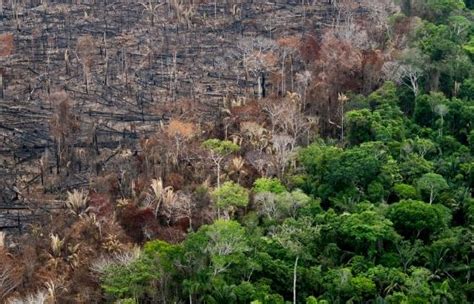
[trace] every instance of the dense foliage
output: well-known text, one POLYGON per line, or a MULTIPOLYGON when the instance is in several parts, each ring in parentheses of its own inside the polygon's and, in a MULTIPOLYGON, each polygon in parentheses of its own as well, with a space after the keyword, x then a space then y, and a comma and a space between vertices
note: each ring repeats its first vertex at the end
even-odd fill
MULTIPOLYGON (((404 74, 398 84, 388 82, 367 96, 346 93, 349 97, 346 107, 343 136, 337 139, 316 139, 311 145, 297 149, 296 162, 279 178, 259 178, 249 190, 230 180, 217 187, 212 193, 213 200, 224 214, 221 218, 190 233, 181 244, 168 244, 162 241, 150 241, 136 260, 125 265, 112 265, 102 276, 102 286, 109 300, 125 299, 142 302, 237 303, 284 303, 292 300, 298 303, 473 303, 474 287, 471 276, 474 265, 473 249, 474 201, 472 197, 474 171, 474 105, 473 50, 474 32, 471 1, 450 0, 402 1, 405 15, 422 17, 410 38, 410 55, 403 58, 410 67, 419 70, 418 88, 408 85, 410 74, 404 74)), ((231 143, 212 140, 204 143, 207 148, 222 156, 238 151, 231 143)), ((404 16, 393 17, 395 23, 404 16)))

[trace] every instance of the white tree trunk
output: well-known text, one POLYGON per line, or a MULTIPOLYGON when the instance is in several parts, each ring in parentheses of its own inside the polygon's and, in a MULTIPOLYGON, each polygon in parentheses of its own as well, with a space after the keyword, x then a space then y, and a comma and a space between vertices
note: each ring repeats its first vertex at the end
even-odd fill
POLYGON ((294 268, 293 279, 293 304, 296 304, 296 285, 297 275, 296 270, 297 272, 297 266, 299 258, 299 256, 297 256, 295 260, 294 268))
POLYGON ((4 97, 4 92, 3 77, 2 73, 0 73, 0 98, 3 99, 4 97))

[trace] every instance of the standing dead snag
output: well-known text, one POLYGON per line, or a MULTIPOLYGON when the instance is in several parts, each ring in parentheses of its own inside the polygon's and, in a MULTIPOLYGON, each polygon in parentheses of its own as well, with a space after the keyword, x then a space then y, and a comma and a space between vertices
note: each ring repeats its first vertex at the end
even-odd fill
POLYGON ((91 74, 91 69, 94 63, 93 60, 93 56, 95 48, 95 42, 93 37, 89 35, 85 35, 78 38, 76 47, 80 62, 82 66, 83 71, 83 75, 86 88, 86 93, 89 94, 89 89, 91 74))
POLYGON ((109 82, 108 74, 109 70, 109 54, 107 42, 107 37, 106 32, 104 32, 103 37, 103 42, 105 62, 104 69, 104 82, 105 86, 108 86, 109 82))
POLYGON ((116 43, 121 46, 119 54, 120 54, 120 72, 118 78, 122 81, 128 92, 130 92, 129 73, 130 64, 129 61, 129 48, 133 45, 137 43, 136 37, 128 33, 124 33, 117 37, 116 38, 116 43))
POLYGON ((294 84, 293 73, 294 69, 293 65, 294 59, 293 57, 297 51, 299 47, 300 43, 300 37, 292 36, 282 38, 277 41, 280 50, 281 72, 281 93, 285 92, 288 90, 286 86, 287 84, 287 79, 286 75, 287 67, 287 63, 289 60, 290 76, 290 87, 292 92, 294 89, 294 84))
POLYGON ((192 27, 191 26, 191 18, 196 14, 195 10, 195 6, 192 0, 191 3, 187 4, 187 1, 179 0, 171 0, 169 3, 172 8, 174 9, 176 16, 177 19, 179 23, 185 23, 188 28, 192 27))
POLYGON ((184 122, 176 119, 171 120, 166 129, 167 135, 174 140, 176 151, 174 163, 179 164, 180 157, 182 148, 185 143, 196 135, 198 131, 196 124, 184 122))
POLYGON ((338 100, 340 104, 341 120, 341 127, 340 125, 341 131, 341 137, 340 135, 341 142, 344 142, 344 122, 345 110, 344 106, 347 102, 349 99, 347 96, 341 93, 339 93, 338 96, 338 100))
POLYGON ((3 69, 0 69, 0 99, 3 99, 4 97, 4 89, 3 74, 3 72, 4 74, 3 69))
POLYGON ((156 12, 158 8, 164 4, 165 3, 157 3, 157 1, 155 0, 147 0, 145 1, 138 2, 143 6, 146 13, 149 14, 150 22, 151 27, 154 27, 155 23, 156 12))
POLYGON ((307 91, 310 83, 312 79, 312 74, 309 70, 305 70, 301 73, 297 73, 296 76, 296 82, 299 93, 301 97, 301 104, 302 102, 303 111, 306 107, 307 99, 307 91))
POLYGON ((244 39, 239 42, 237 46, 241 54, 241 58, 245 71, 247 80, 251 74, 257 78, 257 94, 259 99, 265 97, 265 72, 272 69, 277 64, 277 58, 273 52, 276 46, 273 40, 261 38, 255 39, 244 39))
POLYGON ((50 120, 50 132, 53 137, 56 144, 56 170, 59 174, 61 165, 66 163, 69 159, 69 148, 71 144, 71 141, 80 128, 79 118, 71 112, 71 102, 66 92, 56 92, 51 95, 51 101, 54 111, 52 118, 50 120))
POLYGON ((70 75, 70 65, 69 50, 66 50, 64 53, 64 57, 65 65, 66 75, 70 75))
POLYGON ((279 178, 284 178, 285 174, 287 170, 286 170, 290 161, 293 156, 296 143, 292 137, 287 135, 274 135, 272 138, 273 155, 272 156, 272 164, 279 178))
POLYGON ((16 29, 19 30, 20 30, 20 10, 21 10, 24 8, 20 5, 24 4, 17 0, 12 0, 11 3, 11 8, 15 22, 16 29))

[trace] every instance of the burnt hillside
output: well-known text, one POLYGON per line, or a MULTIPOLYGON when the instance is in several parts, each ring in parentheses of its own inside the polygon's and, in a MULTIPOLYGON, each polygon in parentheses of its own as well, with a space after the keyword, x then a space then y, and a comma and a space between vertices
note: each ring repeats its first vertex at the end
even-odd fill
POLYGON ((305 63, 292 58, 291 66, 279 66, 280 56, 290 57, 293 50, 277 43, 279 39, 316 40, 320 30, 333 22, 333 7, 326 1, 316 1, 311 5, 301 5, 300 1, 228 1, 217 3, 210 1, 190 1, 109 1, 41 1, 4 1, 0 17, 1 40, 0 55, 1 96, 0 107, 0 174, 2 178, 0 204, 6 208, 9 204, 16 205, 23 200, 26 192, 40 183, 45 186, 46 192, 53 193, 87 184, 90 176, 104 170, 122 148, 137 149, 137 140, 159 131, 161 123, 174 113, 199 116, 204 123, 212 123, 224 103, 254 98, 260 95, 281 94, 283 90, 294 90, 293 79, 277 80, 271 74, 285 73, 296 74, 305 63), (272 54, 254 60, 247 64, 246 60, 257 53, 272 54), (46 176, 53 178, 48 185, 44 185, 46 176))

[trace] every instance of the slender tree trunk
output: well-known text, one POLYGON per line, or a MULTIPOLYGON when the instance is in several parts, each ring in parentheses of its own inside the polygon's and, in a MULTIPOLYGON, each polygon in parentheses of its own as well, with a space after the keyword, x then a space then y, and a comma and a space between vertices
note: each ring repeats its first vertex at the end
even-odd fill
POLYGON ((217 188, 220 189, 220 162, 217 162, 217 188))
MULTIPOLYGON (((217 173, 217 188, 219 191, 220 187, 220 161, 216 161, 217 173)), ((217 199, 217 214, 218 220, 220 217, 220 209, 219 205, 220 201, 220 196, 218 196, 217 199)))
POLYGON ((41 186, 45 187, 44 186, 44 168, 43 164, 40 164, 40 176, 41 186))
POLYGON ((216 23, 217 17, 217 1, 214 1, 214 17, 216 23))
POLYGON ((258 99, 261 99, 262 97, 262 79, 260 74, 257 79, 258 93, 258 99))
POLYGON ((297 266, 299 258, 299 256, 297 256, 295 260, 293 276, 293 304, 296 304, 296 289, 297 273, 297 266))
POLYGON ((104 45, 105 59, 104 76, 104 80, 105 86, 108 86, 108 71, 109 69, 108 56, 107 41, 106 32, 104 32, 104 45))
POLYGON ((12 2, 12 8, 13 14, 15 21, 17 31, 18 30, 20 29, 20 25, 18 13, 17 1, 15 0, 13 1, 12 2))
POLYGON ((441 116, 440 121, 441 119, 441 125, 439 131, 439 135, 442 136, 443 136, 443 135, 444 119, 442 115, 441 116))
POLYGON ((4 92, 3 77, 2 73, 0 71, 0 99, 3 99, 4 97, 4 92))
POLYGON ((294 76, 293 78, 294 72, 293 61, 293 57, 290 53, 290 77, 291 87, 291 91, 294 92, 294 76))
POLYGON ((283 56, 281 72, 281 88, 282 94, 285 94, 286 89, 285 84, 285 68, 286 52, 284 52, 283 56))
POLYGON ((343 144, 344 140, 344 100, 342 103, 341 123, 341 141, 343 144))
POLYGON ((59 174, 60 172, 61 154, 61 138, 59 138, 57 139, 56 156, 56 174, 59 174))
POLYGON ((303 22, 305 22, 306 16, 306 11, 305 2, 306 1, 302 0, 303 14, 303 22))
POLYGON ((265 97, 266 96, 265 89, 265 76, 263 72, 259 72, 257 79, 258 93, 258 99, 261 99, 265 97))
POLYGON ((410 77, 411 88, 415 96, 415 99, 418 94, 419 89, 418 86, 417 77, 411 76, 413 77, 410 77))

